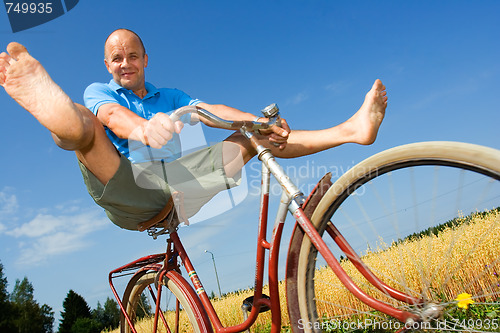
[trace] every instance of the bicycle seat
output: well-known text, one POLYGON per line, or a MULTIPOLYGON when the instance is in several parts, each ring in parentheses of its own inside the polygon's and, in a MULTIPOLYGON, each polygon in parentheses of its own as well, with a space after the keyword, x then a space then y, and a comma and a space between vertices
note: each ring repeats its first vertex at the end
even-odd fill
POLYGON ((175 230, 180 223, 184 223, 185 225, 189 225, 189 222, 185 214, 183 204, 183 199, 184 197, 182 192, 176 192, 173 192, 166 204, 160 212, 149 220, 139 223, 137 229, 142 232, 149 229, 162 228, 167 231, 175 230))
POLYGON ((137 229, 142 232, 166 220, 168 216, 172 211, 174 206, 174 202, 171 196, 164 207, 163 208, 159 213, 150 219, 146 221, 139 223, 137 229))

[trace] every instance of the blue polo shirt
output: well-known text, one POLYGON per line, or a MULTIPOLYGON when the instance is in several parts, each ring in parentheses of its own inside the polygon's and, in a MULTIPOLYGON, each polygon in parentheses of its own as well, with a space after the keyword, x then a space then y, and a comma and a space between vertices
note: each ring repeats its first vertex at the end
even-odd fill
MULTIPOLYGON (((131 91, 120 86, 113 79, 108 83, 93 83, 85 90, 84 97, 85 106, 97 115, 99 107, 104 104, 111 103, 116 103, 127 108, 143 118, 150 119, 158 112, 170 114, 175 110, 181 107, 189 105, 196 105, 202 101, 197 99, 193 99, 185 93, 176 89, 163 88, 159 89, 146 81, 145 86, 148 94, 142 99, 131 91)), ((164 146, 160 149, 155 149, 145 145, 140 142, 117 137, 109 128, 105 127, 106 133, 119 152, 125 156, 134 163, 148 162, 155 160, 163 160, 166 162, 171 162, 181 156, 181 146, 179 135, 174 133, 172 139, 164 146)), ((181 121, 185 123, 190 123, 190 113, 181 117, 181 121)))

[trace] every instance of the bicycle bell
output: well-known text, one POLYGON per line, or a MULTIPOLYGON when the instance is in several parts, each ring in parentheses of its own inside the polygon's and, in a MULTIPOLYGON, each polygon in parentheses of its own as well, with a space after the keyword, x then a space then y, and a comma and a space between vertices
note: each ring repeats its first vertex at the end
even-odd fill
POLYGON ((277 116, 279 113, 279 109, 277 104, 275 103, 269 105, 262 110, 261 111, 266 118, 271 118, 277 116))

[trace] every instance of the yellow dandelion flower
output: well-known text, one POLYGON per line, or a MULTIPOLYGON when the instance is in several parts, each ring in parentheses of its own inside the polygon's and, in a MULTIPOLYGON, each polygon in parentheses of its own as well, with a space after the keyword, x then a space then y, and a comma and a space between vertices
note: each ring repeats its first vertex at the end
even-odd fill
POLYGON ((474 303, 474 301, 470 298, 473 296, 467 293, 463 293, 459 295, 458 295, 456 299, 454 299, 458 302, 457 305, 459 307, 465 309, 467 309, 469 305, 474 303))

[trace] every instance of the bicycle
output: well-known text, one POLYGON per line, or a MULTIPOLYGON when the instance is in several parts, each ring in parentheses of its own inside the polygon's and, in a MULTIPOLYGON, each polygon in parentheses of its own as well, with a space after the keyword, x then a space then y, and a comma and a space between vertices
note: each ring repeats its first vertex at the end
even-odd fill
POLYGON ((167 250, 163 253, 144 257, 110 272, 108 281, 122 311, 121 332, 157 332, 161 321, 169 332, 239 332, 249 329, 261 311, 271 309, 271 332, 279 332, 281 328, 281 314, 278 289, 278 266, 279 246, 287 212, 291 213, 296 221, 288 250, 286 272, 287 306, 292 332, 355 331, 387 331, 396 332, 429 331, 498 331, 500 315, 500 251, 495 244, 500 235, 500 150, 457 142, 429 142, 410 144, 383 151, 357 164, 332 184, 331 174, 326 174, 307 199, 289 178, 269 151, 256 141, 253 132, 280 121, 277 106, 269 106, 264 114, 271 123, 233 122, 220 119, 204 110, 188 107, 177 110, 171 116, 174 120, 186 112, 196 112, 225 128, 240 131, 252 143, 262 164, 262 177, 254 294, 244 305, 249 312, 241 324, 229 327, 223 326, 177 234, 179 220, 172 211, 172 204, 142 226, 153 238, 168 233, 167 250), (277 180, 283 191, 270 241, 266 240, 271 175, 277 180), (156 309, 152 326, 144 330, 136 326, 142 294, 148 289, 156 309), (113 284, 114 278, 128 274, 132 276, 121 299, 113 284), (265 251, 268 251, 269 297, 263 295, 265 251), (175 297, 175 307, 159 308, 167 290, 175 297), (180 274, 183 265, 191 283, 180 274), (402 178, 407 172, 409 180, 402 178), (413 217, 416 222, 406 222, 413 217))

